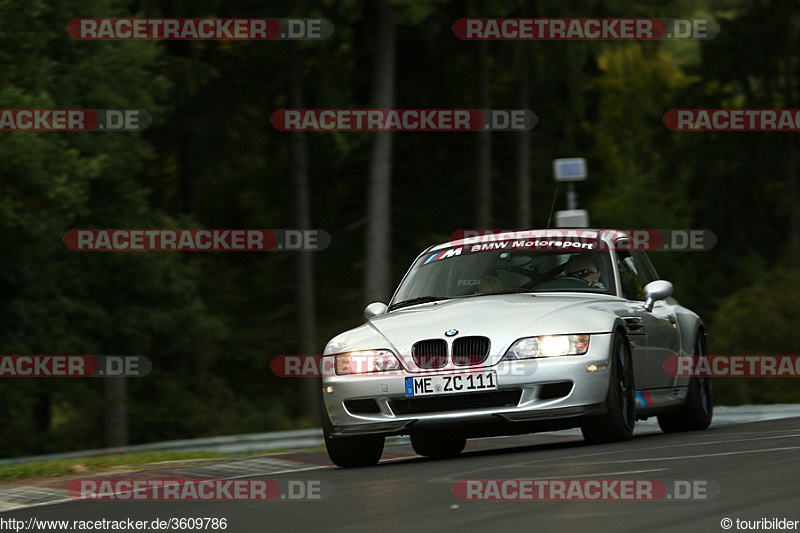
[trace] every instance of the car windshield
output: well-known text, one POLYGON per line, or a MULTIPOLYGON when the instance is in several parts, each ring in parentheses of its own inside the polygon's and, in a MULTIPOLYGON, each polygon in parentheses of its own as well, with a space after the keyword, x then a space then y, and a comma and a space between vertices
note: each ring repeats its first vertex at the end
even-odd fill
POLYGON ((562 250, 552 251, 506 250, 502 249, 470 251, 466 248, 456 247, 431 252, 423 255, 415 263, 397 291, 390 309, 445 299, 520 292, 540 293, 553 292, 575 292, 601 294, 615 294, 614 278, 609 251, 566 253, 562 250))

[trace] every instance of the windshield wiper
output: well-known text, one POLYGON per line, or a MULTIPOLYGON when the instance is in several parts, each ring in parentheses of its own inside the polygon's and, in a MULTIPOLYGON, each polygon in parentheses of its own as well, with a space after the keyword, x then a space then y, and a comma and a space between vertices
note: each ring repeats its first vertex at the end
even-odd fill
POLYGON ((437 296, 423 296, 421 297, 413 298, 411 299, 393 303, 388 309, 388 312, 399 308, 417 304, 437 301, 450 299, 449 297, 437 296))
POLYGON ((500 290, 482 293, 473 294, 472 296, 493 295, 503 294, 520 293, 531 293, 535 292, 535 288, 518 287, 520 288, 508 289, 500 290))

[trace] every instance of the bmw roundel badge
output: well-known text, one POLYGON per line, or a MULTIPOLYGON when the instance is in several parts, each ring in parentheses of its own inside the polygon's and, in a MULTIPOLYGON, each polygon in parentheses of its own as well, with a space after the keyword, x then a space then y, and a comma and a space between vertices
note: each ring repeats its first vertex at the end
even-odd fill
POLYGON ((454 336, 458 334, 458 330, 453 328, 446 331, 445 334, 446 336, 450 337, 454 336))

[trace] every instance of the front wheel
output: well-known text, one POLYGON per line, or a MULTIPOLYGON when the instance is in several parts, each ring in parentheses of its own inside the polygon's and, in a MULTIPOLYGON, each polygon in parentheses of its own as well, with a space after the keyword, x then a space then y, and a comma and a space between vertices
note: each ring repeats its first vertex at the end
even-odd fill
POLYGON ((581 427, 581 431, 585 440, 590 443, 600 443, 624 441, 631 439, 635 423, 635 389, 633 369, 633 362, 629 345, 626 338, 618 332, 615 335, 612 352, 609 385, 606 401, 607 411, 605 415, 588 419, 581 427))
MULTIPOLYGON (((705 376, 690 377, 686 403, 682 408, 669 414, 658 416, 659 427, 666 433, 706 429, 710 425, 713 414, 713 399, 711 377, 705 376)), ((699 332, 695 341, 694 356, 707 356, 707 342, 704 334, 699 332)))
POLYGON ((325 443, 330 460, 339 467, 348 468, 372 466, 378 463, 382 454, 385 440, 383 436, 376 435, 344 437, 331 437, 333 426, 327 414, 327 410, 323 404, 322 411, 322 424, 325 443))

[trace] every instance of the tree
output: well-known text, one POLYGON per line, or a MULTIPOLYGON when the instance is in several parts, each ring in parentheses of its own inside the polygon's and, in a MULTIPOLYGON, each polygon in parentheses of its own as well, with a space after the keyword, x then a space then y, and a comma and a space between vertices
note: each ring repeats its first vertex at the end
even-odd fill
MULTIPOLYGON (((0 135, 0 247, 5 253, 0 275, 0 319, 6 331, 0 341, 0 354, 49 354, 146 355, 154 364, 153 374, 164 376, 175 359, 189 360, 202 342, 201 329, 207 317, 197 298, 192 269, 176 254, 72 252, 61 242, 67 230, 84 227, 170 227, 175 222, 149 206, 147 190, 136 179, 153 158, 153 149, 142 133, 95 133, 5 132, 0 135)), ((124 17, 127 13, 106 0, 19 3, 4 0, 0 2, 0 39, 3 43, 5 69, 5 81, 0 91, 5 106, 15 108, 142 108, 158 118, 163 109, 158 97, 169 84, 160 71, 161 54, 156 43, 77 42, 64 32, 64 21, 90 13, 124 17)), ((0 453, 6 455, 103 446, 103 380, 38 378, 0 381, 0 398, 9 409, 0 415, 0 453)), ((132 382, 129 393, 135 398, 152 383, 145 379, 132 382)), ((149 398, 158 402, 160 390, 149 398)))
MULTIPOLYGON (((391 270, 390 266, 391 236, 391 190, 392 132, 374 132, 368 184, 365 295, 365 303, 378 300, 387 301, 391 294, 391 270)), ((377 108, 386 109, 394 107, 395 59, 395 29, 391 0, 378 0, 377 5, 376 27, 377 37, 375 57, 373 100, 377 108)))
MULTIPOLYGON (((313 259, 314 251, 299 251, 297 255, 297 293, 296 302, 298 321, 300 328, 300 344, 301 354, 308 356, 317 354, 316 327, 316 310, 313 259)), ((292 156, 293 178, 295 193, 296 227, 302 229, 311 229, 311 208, 309 194, 308 158, 306 138, 308 134, 303 132, 292 132, 292 156)), ((303 381, 303 395, 306 403, 305 412, 309 420, 315 421, 319 419, 319 413, 321 380, 309 377, 303 381)), ((292 107, 300 109, 304 107, 303 100, 302 63, 298 52, 293 62, 291 95, 292 107)))

